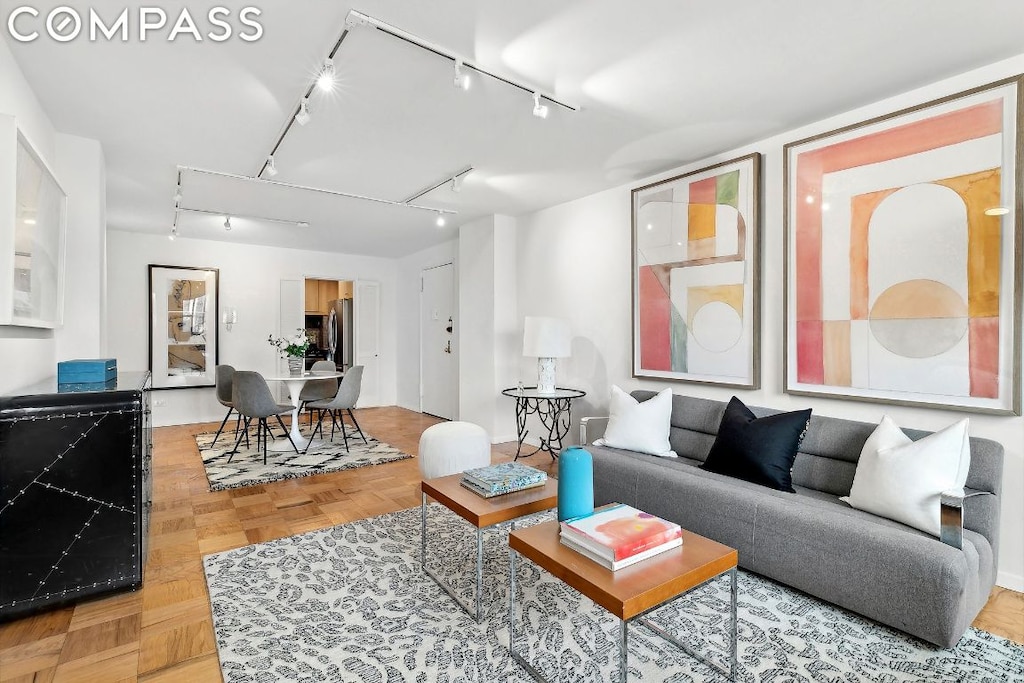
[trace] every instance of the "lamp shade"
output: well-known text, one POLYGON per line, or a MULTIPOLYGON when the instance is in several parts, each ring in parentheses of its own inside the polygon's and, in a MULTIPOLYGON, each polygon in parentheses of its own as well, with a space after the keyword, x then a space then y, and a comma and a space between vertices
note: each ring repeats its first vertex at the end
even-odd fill
POLYGON ((549 358, 569 357, 571 353, 571 338, 570 329, 567 321, 558 318, 527 316, 525 320, 524 330, 523 355, 528 357, 549 358))

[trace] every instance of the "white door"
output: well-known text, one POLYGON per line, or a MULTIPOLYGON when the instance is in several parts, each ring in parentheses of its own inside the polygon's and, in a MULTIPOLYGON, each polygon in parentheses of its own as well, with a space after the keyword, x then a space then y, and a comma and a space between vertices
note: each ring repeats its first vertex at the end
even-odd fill
POLYGON ((457 375, 456 350, 454 346, 454 268, 452 263, 422 271, 421 285, 420 328, 421 412, 447 419, 455 419, 457 375))
POLYGON ((357 406, 361 407, 380 406, 380 375, 379 360, 380 338, 380 284, 375 281, 358 280, 355 284, 354 297, 354 364, 364 366, 360 395, 357 406))
MULTIPOLYGON (((296 330, 305 328, 304 311, 304 281, 300 279, 282 279, 280 286, 280 299, 278 336, 290 336, 295 334, 296 330)), ((280 353, 274 350, 278 357, 276 371, 282 374, 288 374, 287 360, 280 357, 280 353)))

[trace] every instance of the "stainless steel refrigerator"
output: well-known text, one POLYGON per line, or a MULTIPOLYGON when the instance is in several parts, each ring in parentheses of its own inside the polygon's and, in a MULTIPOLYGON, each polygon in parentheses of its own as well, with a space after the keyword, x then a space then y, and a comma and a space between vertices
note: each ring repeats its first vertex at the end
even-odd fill
POLYGON ((328 360, 333 360, 340 371, 344 371, 351 367, 353 362, 353 302, 351 298, 329 301, 329 314, 327 318, 327 328, 328 360))

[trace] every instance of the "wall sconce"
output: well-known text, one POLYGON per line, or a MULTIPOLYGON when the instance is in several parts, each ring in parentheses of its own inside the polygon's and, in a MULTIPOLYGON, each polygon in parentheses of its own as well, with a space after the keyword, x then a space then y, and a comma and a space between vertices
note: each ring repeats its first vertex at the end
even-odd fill
POLYGON ((233 326, 237 321, 237 309, 231 307, 222 316, 222 322, 225 326, 226 330, 230 332, 233 326))

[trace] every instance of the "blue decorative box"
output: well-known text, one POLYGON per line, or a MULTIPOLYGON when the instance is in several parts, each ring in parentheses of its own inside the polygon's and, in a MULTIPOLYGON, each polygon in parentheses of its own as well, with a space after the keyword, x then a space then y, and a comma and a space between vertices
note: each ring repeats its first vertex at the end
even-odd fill
POLYGON ((107 359, 81 359, 58 362, 57 375, 58 384, 105 383, 117 379, 117 363, 115 358, 107 359))

